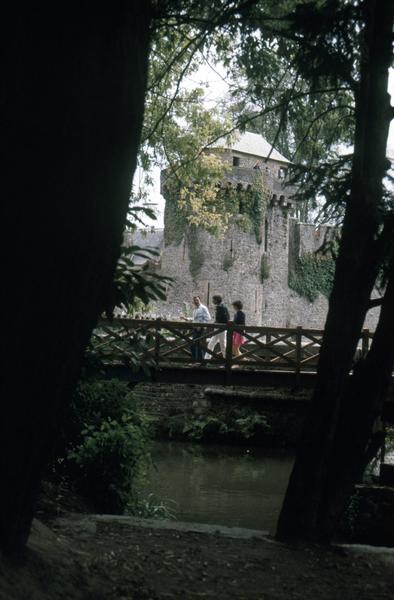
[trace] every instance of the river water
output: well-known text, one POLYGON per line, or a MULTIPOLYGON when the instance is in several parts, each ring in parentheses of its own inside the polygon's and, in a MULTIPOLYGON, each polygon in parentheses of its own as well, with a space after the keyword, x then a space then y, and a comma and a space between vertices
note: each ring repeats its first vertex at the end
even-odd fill
POLYGON ((293 455, 279 451, 270 451, 252 448, 246 449, 241 447, 163 442, 154 444, 152 456, 155 467, 151 472, 143 494, 153 494, 155 499, 165 503, 178 520, 182 521, 234 526, 266 530, 274 534, 277 521, 293 462, 293 455))

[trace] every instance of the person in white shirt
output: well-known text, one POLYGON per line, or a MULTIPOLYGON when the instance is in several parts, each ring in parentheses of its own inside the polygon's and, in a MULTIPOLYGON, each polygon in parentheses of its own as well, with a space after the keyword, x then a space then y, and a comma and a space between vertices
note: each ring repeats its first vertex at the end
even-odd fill
MULTIPOLYGON (((194 296, 193 301, 195 308, 193 312, 193 317, 192 319, 194 323, 207 323, 211 321, 211 316, 207 307, 203 305, 199 296, 194 296)), ((192 356, 194 360, 199 361, 203 361, 204 353, 203 340, 197 340, 203 333, 203 328, 199 328, 195 327, 193 331, 192 356)))

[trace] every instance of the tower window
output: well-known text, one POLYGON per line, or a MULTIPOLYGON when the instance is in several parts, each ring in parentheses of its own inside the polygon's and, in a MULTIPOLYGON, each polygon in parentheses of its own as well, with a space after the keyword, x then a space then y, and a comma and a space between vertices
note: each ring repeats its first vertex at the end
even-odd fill
POLYGON ((268 250, 268 231, 269 233, 268 221, 269 220, 265 219, 264 226, 264 251, 267 252, 268 250))
POLYGON ((287 169, 283 167, 280 167, 278 173, 279 180, 280 179, 285 179, 287 174, 287 169))
POLYGON ((240 157, 234 156, 233 157, 233 166, 238 166, 236 167, 240 166, 240 157))

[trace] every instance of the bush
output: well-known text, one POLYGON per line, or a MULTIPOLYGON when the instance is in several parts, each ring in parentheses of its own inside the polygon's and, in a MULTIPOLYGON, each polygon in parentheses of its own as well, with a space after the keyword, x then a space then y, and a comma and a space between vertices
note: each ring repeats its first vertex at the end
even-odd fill
POLYGON ((220 416, 214 415, 202 415, 199 417, 189 416, 186 420, 183 427, 182 434, 189 439, 197 441, 223 440, 229 442, 255 442, 270 430, 266 416, 259 414, 252 410, 247 408, 233 408, 220 416))
POLYGON ((136 406, 131 393, 126 384, 116 380, 108 381, 87 380, 79 383, 66 419, 63 431, 63 447, 62 458, 56 461, 55 469, 65 478, 71 482, 74 488, 93 504, 95 510, 99 512, 122 512, 132 500, 150 462, 147 446, 150 436, 148 419, 136 406))

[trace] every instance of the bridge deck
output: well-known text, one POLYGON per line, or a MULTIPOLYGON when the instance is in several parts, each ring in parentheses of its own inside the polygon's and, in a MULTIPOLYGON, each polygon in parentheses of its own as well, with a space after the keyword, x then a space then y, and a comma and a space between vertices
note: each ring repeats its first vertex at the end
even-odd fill
POLYGON ((280 386, 292 388, 296 386, 309 389, 313 388, 317 372, 302 372, 296 375, 291 371, 279 370, 233 369, 229 372, 223 367, 217 366, 177 366, 168 364, 149 371, 141 369, 134 370, 124 365, 108 365, 106 369, 108 376, 115 377, 135 383, 147 381, 162 383, 176 383, 200 385, 241 386, 249 386, 256 387, 260 386, 271 387, 280 386))

